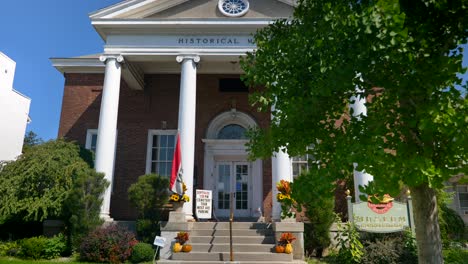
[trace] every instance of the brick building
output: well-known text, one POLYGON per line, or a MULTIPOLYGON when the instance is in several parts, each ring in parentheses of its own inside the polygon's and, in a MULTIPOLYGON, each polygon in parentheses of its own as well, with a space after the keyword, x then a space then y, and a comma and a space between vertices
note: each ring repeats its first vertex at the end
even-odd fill
MULTIPOLYGON (((249 127, 267 127, 270 121, 270 114, 257 112, 248 102, 248 90, 239 79, 242 72, 239 65, 239 58, 255 48, 252 34, 275 19, 291 17, 294 1, 286 0, 128 0, 92 13, 90 17, 93 26, 105 42, 102 54, 52 59, 53 64, 65 77, 65 84, 59 132, 59 136, 74 140, 96 152, 96 169, 105 174, 111 185, 105 193, 101 217, 119 220, 135 220, 136 212, 128 202, 127 189, 141 175, 151 172, 169 176, 177 131, 180 132, 184 178, 191 198, 195 189, 208 189, 213 191, 214 210, 218 217, 228 216, 228 198, 230 191, 235 193, 235 215, 239 217, 258 217, 259 209, 268 217, 279 219, 280 207, 274 198, 275 183, 281 179, 291 180, 307 163, 299 158, 293 161, 283 152, 277 154, 271 159, 251 161, 247 159, 245 132, 249 127)), ((192 203, 186 203, 183 207, 188 219, 192 216, 192 203)))

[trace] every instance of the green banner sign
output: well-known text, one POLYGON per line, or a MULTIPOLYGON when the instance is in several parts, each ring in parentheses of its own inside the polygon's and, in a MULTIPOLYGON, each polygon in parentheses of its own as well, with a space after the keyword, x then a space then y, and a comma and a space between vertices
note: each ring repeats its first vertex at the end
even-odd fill
POLYGON ((374 204, 370 202, 351 203, 351 196, 347 196, 349 215, 354 215, 350 219, 359 230, 368 232, 379 233, 385 233, 402 231, 406 228, 413 228, 411 197, 408 197, 408 203, 406 204, 393 201, 382 204, 374 204))

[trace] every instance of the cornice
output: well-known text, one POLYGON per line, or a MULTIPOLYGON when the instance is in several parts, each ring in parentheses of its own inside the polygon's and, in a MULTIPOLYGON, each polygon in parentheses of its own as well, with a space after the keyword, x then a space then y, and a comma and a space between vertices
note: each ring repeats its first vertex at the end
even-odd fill
POLYGON ((115 19, 111 20, 103 19, 96 19, 92 21, 92 24, 103 40, 106 40, 108 35, 115 34, 123 34, 127 33, 142 34, 152 34, 172 32, 183 33, 183 32, 192 33, 201 30, 207 33, 212 32, 227 33, 225 32, 248 33, 254 33, 258 30, 274 22, 270 18, 261 19, 257 18, 253 19, 249 19, 235 20, 227 18, 225 19, 163 19, 144 20, 130 19, 115 19))
POLYGON ((60 72, 63 74, 68 73, 104 73, 105 64, 99 60, 99 57, 95 58, 51 58, 52 65, 60 72))

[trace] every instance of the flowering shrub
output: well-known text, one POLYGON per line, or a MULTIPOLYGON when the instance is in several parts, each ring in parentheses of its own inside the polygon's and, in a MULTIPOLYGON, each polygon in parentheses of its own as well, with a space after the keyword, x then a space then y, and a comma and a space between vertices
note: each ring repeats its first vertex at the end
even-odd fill
POLYGON ((293 234, 288 232, 286 233, 282 233, 281 237, 278 240, 278 244, 284 246, 284 245, 292 243, 296 239, 293 234))
POLYGON ((178 232, 177 236, 175 238, 179 244, 180 243, 182 245, 189 240, 189 234, 186 232, 178 232))
POLYGON ((110 225, 106 227, 99 228, 91 232, 85 237, 83 239, 79 249, 80 256, 82 260, 92 262, 99 262, 122 263, 126 261, 131 256, 133 247, 139 242, 135 238, 134 234, 116 225, 110 225))
POLYGON ((282 218, 291 217, 295 217, 295 213, 290 211, 290 210, 296 203, 296 201, 291 197, 292 193, 290 182, 285 180, 282 180, 276 184, 276 187, 279 192, 276 197, 278 202, 281 204, 282 212, 282 218))
POLYGON ((174 202, 189 202, 190 200, 189 196, 186 194, 184 193, 187 191, 187 187, 186 187, 185 183, 182 183, 183 192, 182 194, 174 193, 170 196, 169 201, 174 202))

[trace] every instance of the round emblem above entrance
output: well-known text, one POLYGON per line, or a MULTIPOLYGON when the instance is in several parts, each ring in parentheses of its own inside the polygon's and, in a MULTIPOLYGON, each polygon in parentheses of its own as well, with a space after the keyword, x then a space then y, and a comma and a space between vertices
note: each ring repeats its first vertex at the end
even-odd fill
POLYGON ((219 0, 218 5, 220 12, 227 16, 234 17, 238 17, 243 15, 247 13, 249 9, 249 4, 248 0, 219 0))

